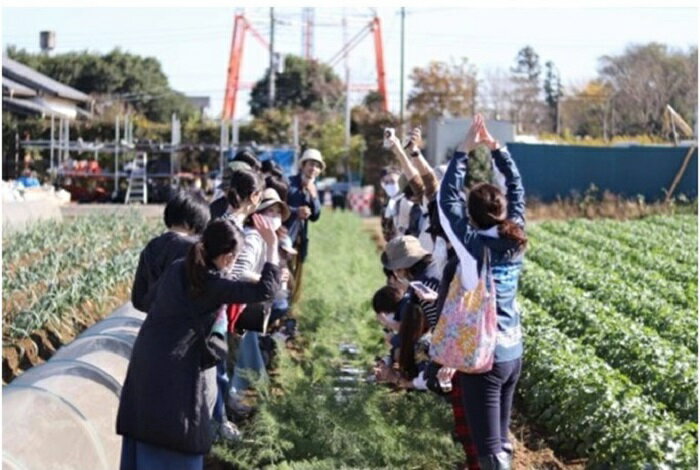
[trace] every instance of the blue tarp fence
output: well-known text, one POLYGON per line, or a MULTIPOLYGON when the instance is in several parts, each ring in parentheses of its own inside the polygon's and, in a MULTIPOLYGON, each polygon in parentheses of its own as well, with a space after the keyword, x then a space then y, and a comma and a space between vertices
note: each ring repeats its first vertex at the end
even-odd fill
MULTIPOLYGON (((557 199, 584 194, 593 184, 601 191, 607 191, 628 198, 634 198, 640 195, 650 202, 662 200, 680 168, 690 147, 631 146, 627 147, 596 147, 509 143, 508 147, 520 170, 528 197, 533 197, 543 202, 550 202, 557 199)), ((684 195, 692 199, 698 197, 698 152, 697 147, 673 196, 684 195)))

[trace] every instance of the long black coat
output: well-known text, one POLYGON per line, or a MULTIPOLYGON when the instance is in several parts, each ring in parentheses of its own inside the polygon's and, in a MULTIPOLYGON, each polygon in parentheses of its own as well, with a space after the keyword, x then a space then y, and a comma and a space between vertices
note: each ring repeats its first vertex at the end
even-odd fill
POLYGON ((154 445, 185 453, 204 454, 210 450, 212 442, 210 427, 211 414, 206 398, 208 388, 216 385, 207 383, 201 364, 205 340, 195 332, 192 316, 201 322, 203 332, 210 332, 218 309, 222 304, 237 303, 254 303, 270 300, 279 288, 279 268, 269 263, 265 265, 259 283, 233 281, 209 273, 204 294, 193 299, 189 294, 184 260, 179 260, 170 265, 160 281, 155 299, 136 339, 121 396, 117 420, 117 433, 154 445))
POLYGON ((198 239, 193 236, 184 236, 168 231, 150 241, 141 253, 132 288, 131 300, 134 308, 147 313, 157 291, 157 282, 168 267, 176 260, 185 257, 189 249, 198 239))

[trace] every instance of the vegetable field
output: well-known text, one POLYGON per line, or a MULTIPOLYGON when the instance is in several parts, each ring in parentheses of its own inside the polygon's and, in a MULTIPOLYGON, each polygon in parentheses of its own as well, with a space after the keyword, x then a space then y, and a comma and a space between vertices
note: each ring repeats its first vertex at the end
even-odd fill
MULTIPOLYGON (((696 468, 697 428, 695 421, 697 378, 697 216, 656 216, 633 222, 579 220, 534 224, 529 227, 530 244, 519 296, 525 330, 526 354, 518 395, 519 411, 563 460, 584 460, 590 468, 696 468)), ((348 396, 337 395, 339 369, 348 364, 369 372, 374 355, 383 353, 381 335, 368 303, 372 293, 383 281, 377 255, 371 243, 359 234, 359 221, 352 217, 327 213, 313 227, 310 258, 306 269, 302 302, 297 308, 304 340, 297 351, 282 351, 279 372, 259 414, 244 428, 246 439, 235 448, 216 447, 217 460, 246 468, 324 469, 339 468, 453 468, 464 456, 449 438, 453 426, 449 405, 431 394, 390 392, 384 387, 358 382, 348 396), (360 352, 353 358, 343 357, 341 344, 356 344, 360 352)))
MULTIPOLYGON (((530 242, 518 295, 525 333, 525 355, 517 402, 519 414, 563 461, 584 459, 589 468, 697 468, 697 215, 658 215, 631 222, 578 220, 532 224, 528 228, 530 242)), ((375 356, 386 354, 382 334, 369 300, 384 280, 376 247, 356 216, 327 211, 311 229, 311 251, 305 268, 301 302, 293 308, 301 334, 290 348, 278 343, 277 365, 270 384, 261 384, 257 413, 242 425, 245 439, 231 448, 218 443, 208 464, 216 468, 327 469, 348 468, 452 468, 464 458, 461 447, 452 440, 453 421, 449 403, 431 393, 399 392, 367 381, 375 356)), ((162 230, 160 220, 148 220, 134 214, 126 216, 91 216, 61 223, 45 222, 3 240, 3 377, 5 381, 47 358, 65 342, 127 300, 140 250, 148 239, 162 230)), ((516 464, 524 446, 516 445, 516 464)))
POLYGON ((697 216, 656 216, 635 222, 595 221, 548 222, 531 226, 528 231, 531 242, 519 291, 525 330, 526 352, 520 391, 525 414, 549 435, 556 449, 567 454, 588 457, 589 466, 606 465, 616 468, 696 468, 697 428, 697 216))
POLYGON ((73 338, 75 334, 109 313, 112 309, 128 300, 131 286, 140 251, 148 240, 162 229, 161 220, 147 220, 135 213, 124 215, 89 216, 62 222, 46 221, 35 224, 24 232, 14 233, 3 240, 3 291, 3 379, 6 383, 23 370, 47 359, 63 344, 73 338))

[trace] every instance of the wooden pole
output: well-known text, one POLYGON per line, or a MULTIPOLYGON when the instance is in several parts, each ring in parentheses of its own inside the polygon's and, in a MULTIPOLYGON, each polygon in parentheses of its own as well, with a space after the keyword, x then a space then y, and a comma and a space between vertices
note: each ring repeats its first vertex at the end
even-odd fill
POLYGON ((681 167, 676 175, 666 196, 665 203, 669 203, 676 188, 685 172, 689 162, 696 148, 696 145, 692 145, 689 150, 684 159, 681 167))

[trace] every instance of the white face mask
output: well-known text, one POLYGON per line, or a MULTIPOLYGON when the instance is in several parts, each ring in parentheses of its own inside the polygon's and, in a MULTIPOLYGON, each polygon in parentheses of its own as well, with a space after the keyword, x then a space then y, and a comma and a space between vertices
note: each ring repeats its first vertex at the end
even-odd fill
POLYGON ((397 183, 382 183, 382 187, 386 193, 389 197, 394 197, 399 192, 399 188, 397 183))
POLYGON ((270 225, 273 230, 276 231, 281 227, 282 223, 281 216, 264 216, 267 221, 270 225))

